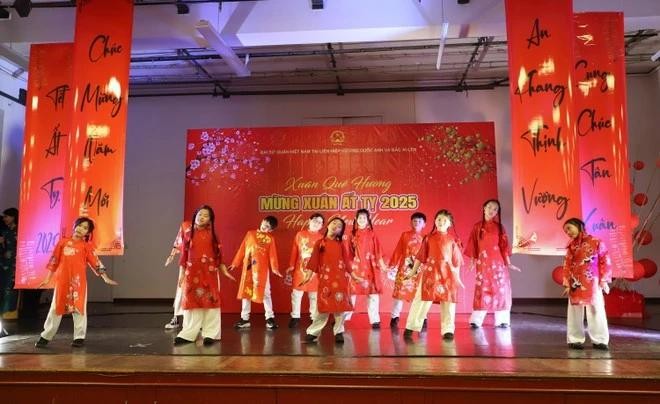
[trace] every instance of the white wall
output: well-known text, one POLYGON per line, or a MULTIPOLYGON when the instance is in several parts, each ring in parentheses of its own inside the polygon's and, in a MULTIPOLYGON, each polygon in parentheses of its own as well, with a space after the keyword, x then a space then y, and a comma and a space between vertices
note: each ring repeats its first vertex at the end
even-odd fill
MULTIPOLYGON (((0 95, 0 211, 10 207, 17 207, 20 178, 20 165, 22 156, 23 136, 25 117, 25 106, 0 95)), ((27 89, 26 81, 16 79, 0 70, 0 90, 18 99, 19 88, 27 89)))
MULTIPOLYGON (((162 264, 169 250, 183 211, 185 137, 187 128, 259 126, 294 126, 308 123, 319 117, 381 116, 383 123, 470 121, 494 121, 497 141, 499 190, 504 209, 504 223, 511 232, 511 203, 509 117, 507 88, 466 93, 437 92, 347 95, 340 97, 333 95, 233 97, 226 99, 204 96, 148 98, 133 98, 129 99, 124 213, 126 252, 124 256, 105 260, 113 269, 120 286, 112 290, 114 298, 168 298, 173 296, 176 275, 174 267, 163 270, 162 264)), ((660 99, 659 76, 628 77, 628 102, 631 155, 633 162, 638 156, 652 165, 658 157, 657 130, 660 126, 658 107, 660 99)), ((558 297, 561 290, 550 279, 551 270, 561 261, 558 257, 514 256, 514 262, 524 269, 522 273, 512 275, 514 297, 558 297)), ((13 155, 20 152, 20 145, 15 153, 5 152, 3 139, 3 169, 0 175, 0 201, 16 199, 19 168, 13 155)), ((660 297, 659 276, 639 282, 635 286, 648 297, 660 297)), ((639 252, 660 263, 660 250, 657 240, 639 252)), ((90 288, 91 299, 107 299, 108 288, 98 291, 90 288)), ((640 174, 638 181, 649 184, 640 174)))

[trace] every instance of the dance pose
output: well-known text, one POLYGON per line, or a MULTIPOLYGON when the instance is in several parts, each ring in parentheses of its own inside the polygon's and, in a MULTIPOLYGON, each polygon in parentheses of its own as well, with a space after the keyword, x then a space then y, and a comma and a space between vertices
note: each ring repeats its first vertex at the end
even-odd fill
POLYGON ((204 345, 210 345, 220 339, 221 325, 221 309, 219 272, 222 271, 228 278, 235 280, 228 272, 222 261, 221 248, 215 232, 215 215, 211 206, 203 205, 193 213, 193 224, 184 222, 181 228, 187 230, 182 233, 181 251, 178 284, 181 290, 181 307, 183 311, 183 327, 174 340, 174 345, 178 345, 195 342, 200 331, 204 345))
POLYGON ((258 230, 248 231, 241 244, 232 262, 231 269, 241 266, 242 271, 237 298, 242 300, 241 319, 233 326, 238 329, 246 329, 250 327, 251 302, 263 303, 265 312, 266 324, 267 329, 274 329, 278 327, 275 321, 272 302, 269 271, 282 278, 279 268, 275 240, 271 233, 277 227, 278 221, 274 216, 267 216, 262 221, 258 230))
POLYGON ((448 229, 453 225, 453 218, 449 211, 441 210, 435 215, 434 226, 430 234, 424 238, 423 244, 418 253, 411 272, 408 277, 415 278, 422 267, 421 275, 408 316, 403 337, 411 338, 413 331, 420 331, 430 308, 433 303, 440 303, 441 311, 441 332, 445 341, 454 339, 455 323, 455 315, 458 287, 463 287, 460 277, 460 270, 463 260, 457 236, 448 234, 448 229))
MULTIPOLYGON (((382 291, 381 275, 380 271, 386 271, 386 266, 384 262, 379 241, 373 229, 370 217, 369 211, 365 209, 359 209, 356 214, 350 239, 350 246, 353 259, 352 266, 352 270, 361 282, 351 281, 351 301, 354 308, 357 295, 368 295, 368 313, 369 321, 373 329, 380 329, 379 295, 382 291)), ((347 316, 346 320, 351 319, 352 311, 347 316)))
POLYGON ((72 237, 62 237, 57 243, 47 266, 48 272, 47 276, 36 288, 42 288, 49 284, 54 274, 56 274, 55 288, 51 305, 40 338, 34 345, 38 348, 46 347, 58 330, 63 315, 69 313, 73 315, 74 331, 72 347, 84 347, 87 327, 87 315, 86 311, 87 295, 86 266, 90 265, 95 275, 100 276, 107 285, 118 285, 106 273, 103 265, 94 252, 94 248, 91 243, 94 227, 93 221, 86 217, 80 217, 74 221, 73 233, 72 237))
POLYGON ((573 349, 583 349, 585 340, 584 325, 583 326, 585 308, 587 315, 587 330, 594 348, 602 350, 608 350, 609 335, 603 293, 609 293, 608 282, 611 282, 611 262, 605 246, 600 240, 586 233, 584 222, 576 218, 571 218, 564 223, 563 230, 571 240, 568 245, 563 268, 563 285, 569 298, 567 313, 567 338, 568 346, 573 349))
POLYGON ((422 244, 423 237, 422 231, 426 224, 426 216, 420 212, 416 212, 411 215, 411 230, 402 233, 396 246, 389 263, 390 268, 396 272, 394 285, 390 325, 391 328, 398 328, 399 318, 403 305, 403 301, 410 302, 414 299, 419 277, 411 275, 416 256, 422 244))
POLYGON ((329 223, 324 237, 315 243, 312 252, 311 257, 307 263, 303 285, 311 280, 315 273, 318 280, 318 312, 313 321, 306 331, 306 342, 315 342, 329 319, 329 313, 333 313, 334 317, 333 333, 336 343, 343 343, 344 319, 344 313, 352 310, 353 306, 350 300, 350 286, 349 277, 351 273, 350 254, 347 246, 343 239, 345 223, 341 218, 335 217, 329 223))
POLYGON ((511 251, 506 233, 501 223, 501 208, 498 200, 492 199, 484 202, 482 219, 473 226, 465 251, 465 255, 471 258, 470 270, 474 270, 476 265, 476 275, 473 305, 473 311, 469 320, 471 327, 476 328, 481 327, 488 311, 493 311, 495 318, 494 324, 498 327, 507 328, 510 324, 511 292, 509 269, 521 271, 510 262, 511 251))
POLYGON ((292 309, 291 314, 291 318, 288 324, 289 328, 296 328, 300 320, 301 303, 304 293, 307 292, 309 300, 309 306, 310 316, 313 321, 317 312, 317 294, 318 280, 314 277, 304 285, 301 286, 304 276, 304 270, 312 252, 315 242, 323 237, 320 231, 324 223, 324 217, 319 213, 315 213, 310 216, 307 229, 299 231, 295 236, 292 247, 290 259, 290 265, 286 272, 287 283, 292 285, 291 300, 292 309))

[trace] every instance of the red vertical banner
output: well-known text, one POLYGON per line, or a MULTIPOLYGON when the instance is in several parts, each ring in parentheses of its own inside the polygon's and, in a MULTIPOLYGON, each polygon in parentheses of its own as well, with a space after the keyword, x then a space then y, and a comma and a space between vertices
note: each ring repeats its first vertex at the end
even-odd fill
POLYGON ((18 248, 15 283, 15 288, 34 288, 45 278, 46 266, 51 253, 59 238, 65 161, 70 130, 71 109, 73 98, 71 91, 72 69, 70 62, 73 52, 73 43, 31 45, 28 81, 28 91, 21 177, 21 188, 19 202, 19 211, 24 213, 19 221, 18 236, 18 248))
POLYGON ((506 12, 511 110, 513 207, 514 231, 513 251, 517 253, 548 255, 564 255, 567 240, 562 230, 562 223, 572 216, 581 217, 577 140, 575 131, 573 109, 573 16, 571 0, 543 0, 531 2, 524 0, 506 0, 506 12))
POLYGON ((575 67, 576 91, 574 103, 578 141, 583 217, 589 232, 605 242, 612 258, 614 277, 632 276, 632 239, 628 163, 628 143, 626 99, 625 55, 623 14, 614 12, 608 13, 591 12, 575 14, 575 67))
POLYGON ((73 62, 74 82, 73 86, 74 110, 72 118, 72 135, 67 163, 66 182, 62 228, 69 229, 74 219, 79 216, 88 216, 96 222, 95 241, 99 255, 123 255, 123 190, 126 120, 130 55, 133 17, 133 0, 106 1, 102 0, 78 0, 77 8, 73 62))

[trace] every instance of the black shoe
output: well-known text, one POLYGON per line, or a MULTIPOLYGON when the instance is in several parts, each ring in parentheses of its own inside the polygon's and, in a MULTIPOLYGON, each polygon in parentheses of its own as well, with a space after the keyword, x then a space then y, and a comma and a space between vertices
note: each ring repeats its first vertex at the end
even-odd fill
POLYGON ((423 331, 427 331, 428 327, 428 320, 426 319, 425 318, 421 329, 422 333, 423 331))
POLYGON ((406 329, 405 328, 403 335, 405 340, 406 339, 412 339, 413 331, 414 330, 406 329))
POLYGON ((475 323, 470 323, 470 328, 475 329, 477 329, 481 327, 475 323))
POLYGON ((50 341, 42 337, 40 337, 40 339, 35 343, 35 347, 38 348, 45 348, 48 344, 50 341))
POLYGON ((344 340, 343 333, 339 333, 337 334, 336 334, 334 338, 335 338, 335 343, 342 344, 344 343, 344 340))
POLYGON ((208 337, 204 337, 206 338, 203 338, 203 345, 208 346, 213 345, 217 340, 213 338, 208 337))
POLYGON ((593 345, 593 349, 601 350, 606 351, 610 350, 609 349, 608 345, 603 343, 594 343, 593 345))
POLYGON ((505 329, 510 327, 511 326, 507 323, 502 323, 496 326, 499 328, 503 328, 505 329))
POLYGON ((174 345, 176 346, 193 343, 194 341, 187 340, 183 338, 179 337, 175 337, 174 341, 174 345))
POLYGON ((266 320, 266 328, 272 330, 272 329, 276 329, 279 327, 275 322, 274 316, 266 320))
POLYGON ((71 344, 72 347, 83 347, 84 345, 85 340, 81 338, 77 339, 74 339, 72 343, 71 344))
POLYGON ((398 329, 399 317, 392 317, 390 321, 390 327, 394 329, 398 329))
POLYGON ((300 320, 300 318, 291 318, 288 324, 288 328, 297 328, 299 324, 300 320))
POLYGON ((306 334, 305 338, 305 342, 307 343, 311 343, 316 342, 318 337, 310 334, 306 334))
POLYGON ((234 328, 237 329, 249 329, 251 326, 250 321, 241 319, 242 320, 240 320, 234 324, 234 328))
POLYGON ((583 350, 584 348, 583 344, 581 343, 569 343, 568 346, 570 349, 579 350, 583 350))
POLYGON ((450 341, 454 339, 454 334, 450 332, 443 334, 443 339, 445 340, 450 341))
POLYGON ((372 329, 380 329, 380 322, 375 322, 377 323, 372 323, 371 326, 372 329))

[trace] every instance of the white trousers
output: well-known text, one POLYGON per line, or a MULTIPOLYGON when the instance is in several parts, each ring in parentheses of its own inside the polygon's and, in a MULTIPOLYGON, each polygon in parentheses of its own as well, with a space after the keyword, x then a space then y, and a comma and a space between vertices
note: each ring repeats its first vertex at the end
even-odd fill
MULTIPOLYGON (((367 297, 367 310, 370 324, 380 323, 379 302, 379 294, 368 294, 367 297)), ((345 312, 344 315, 346 321, 351 320, 353 312, 345 312)), ((351 301, 354 308, 356 304, 357 295, 351 295, 351 301)))
MULTIPOLYGON (((307 334, 316 336, 320 335, 322 330, 325 326, 329 318, 329 313, 317 313, 317 314, 311 325, 307 328, 306 333, 307 334)), ((338 313, 333 313, 335 323, 333 327, 333 334, 335 335, 344 332, 344 323, 345 313, 340 312, 338 313)))
POLYGON ((403 307, 404 301, 399 299, 393 299, 392 302, 391 318, 398 318, 400 315, 403 307))
MULTIPOLYGON (((270 278, 268 275, 266 282, 264 293, 263 302, 265 314, 265 319, 273 318, 274 316, 270 284, 270 278)), ((250 319, 251 307, 251 303, 252 303, 250 299, 242 299, 241 310, 241 319, 247 321, 250 319)))
POLYGON ((183 320, 182 329, 177 336, 189 341, 195 341, 201 329, 201 334, 203 338, 221 339, 221 308, 211 308, 207 309, 199 308, 198 309, 183 310, 183 320))
MULTIPOLYGON (((292 307, 291 316, 293 318, 300 318, 301 312, 301 306, 302 298, 305 292, 300 290, 293 289, 291 295, 291 303, 292 307)), ((309 306, 310 313, 310 317, 313 321, 317 314, 317 292, 308 292, 309 306)))
POLYGON ((181 287, 177 285, 177 286, 174 303, 173 304, 174 314, 175 316, 179 316, 184 314, 184 311, 181 306, 182 300, 182 296, 183 292, 181 287))
MULTIPOLYGON (((56 312, 56 298, 57 290, 55 289, 52 300, 51 305, 44 324, 44 329, 40 336, 49 341, 51 341, 57 332, 61 323, 62 315, 58 315, 56 312)), ((75 313, 77 312, 72 313, 74 328, 74 332, 73 339, 85 339, 87 326, 87 301, 86 299, 87 295, 85 292, 85 297, 84 308, 85 314, 75 313)))
POLYGON ((601 290, 599 289, 595 296, 593 305, 572 305, 569 300, 567 315, 567 343, 585 343, 584 322, 584 313, 586 309, 587 323, 587 330, 592 343, 599 344, 608 344, 609 340, 609 333, 603 295, 601 290))
MULTIPOLYGON (((498 325, 505 324, 510 325, 510 310, 504 310, 500 311, 494 311, 494 322, 495 326, 500 326, 498 325)), ((470 316, 469 323, 474 324, 481 327, 487 314, 487 310, 474 310, 470 316)))
MULTIPOLYGON (((426 319, 429 311, 433 303, 432 301, 423 301, 421 298, 421 281, 418 286, 417 290, 409 311, 406 323, 406 329, 412 330, 418 332, 422 329, 424 320, 426 319)), ((456 303, 450 302, 440 302, 441 322, 441 334, 454 333, 455 329, 455 319, 456 303)))

